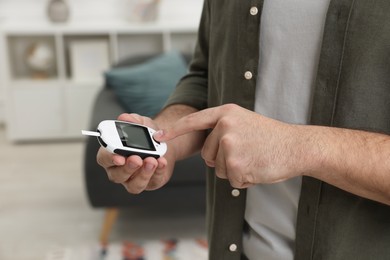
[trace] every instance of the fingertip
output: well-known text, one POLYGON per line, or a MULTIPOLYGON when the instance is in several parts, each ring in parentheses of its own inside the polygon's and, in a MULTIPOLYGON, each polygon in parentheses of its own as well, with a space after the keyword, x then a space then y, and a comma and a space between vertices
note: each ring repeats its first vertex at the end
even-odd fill
POLYGON ((148 163, 150 162, 144 164, 144 166, 145 170, 149 172, 149 171, 153 171, 155 169, 156 165, 152 163, 148 163))
POLYGON ((125 164, 126 160, 124 157, 117 155, 114 154, 112 157, 112 163, 116 166, 123 166, 125 164))
POLYGON ((156 141, 163 142, 167 142, 177 137, 178 136, 174 133, 173 129, 159 129, 153 136, 153 137, 156 141))
POLYGON ((166 159, 164 157, 160 157, 157 161, 158 161, 158 165, 157 168, 160 169, 164 169, 167 165, 168 164, 166 159))
POLYGON ((164 141, 164 139, 165 131, 163 130, 159 130, 157 131, 153 134, 153 138, 157 141, 164 141))
POLYGON ((205 160, 206 165, 212 168, 215 168, 215 161, 213 161, 205 160))
POLYGON ((144 164, 147 163, 152 164, 156 166, 157 166, 158 162, 157 161, 154 157, 148 157, 144 159, 144 164))
POLYGON ((119 120, 123 121, 127 118, 129 114, 125 113, 120 114, 117 118, 119 120))
POLYGON ((127 158, 127 160, 126 160, 128 165, 132 165, 133 167, 131 168, 137 168, 142 166, 143 162, 141 158, 142 157, 140 157, 136 155, 132 155, 127 158))

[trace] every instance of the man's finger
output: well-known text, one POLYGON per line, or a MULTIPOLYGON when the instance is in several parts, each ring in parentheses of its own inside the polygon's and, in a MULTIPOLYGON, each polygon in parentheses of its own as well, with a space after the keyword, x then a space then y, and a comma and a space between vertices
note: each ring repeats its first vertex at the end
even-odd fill
POLYGON ((158 164, 158 162, 153 158, 149 157, 144 160, 144 163, 141 169, 140 167, 139 170, 132 175, 126 182, 122 183, 125 187, 127 191, 133 194, 138 194, 144 191, 153 175, 158 164))
POLYGON ((134 113, 130 114, 126 113, 122 113, 124 114, 119 115, 117 119, 121 121, 123 121, 135 123, 142 124, 143 122, 143 118, 139 115, 134 113))
POLYGON ((201 151, 201 155, 205 162, 209 167, 215 167, 215 164, 217 155, 219 148, 219 135, 216 131, 216 129, 215 129, 208 135, 204 143, 203 147, 201 151))
POLYGON ((166 129, 160 130, 155 133, 154 137, 156 141, 166 142, 177 137, 194 131, 206 130, 207 129, 214 128, 216 124, 222 115, 222 110, 220 107, 206 109, 198 112, 196 112, 191 114, 180 119, 171 127, 166 129))
POLYGON ((121 166, 125 164, 126 160, 124 157, 108 152, 107 150, 103 148, 99 148, 97 155, 97 163, 101 166, 106 169, 110 167, 117 166, 121 166))

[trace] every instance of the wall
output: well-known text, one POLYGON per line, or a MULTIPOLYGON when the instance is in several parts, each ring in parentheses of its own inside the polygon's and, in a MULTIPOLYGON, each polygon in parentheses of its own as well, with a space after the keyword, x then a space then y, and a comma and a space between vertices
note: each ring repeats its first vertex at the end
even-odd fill
MULTIPOLYGON (((105 21, 124 21, 129 20, 129 16, 133 2, 141 0, 67 0, 71 9, 71 17, 70 21, 75 24, 84 22, 105 21)), ((26 23, 47 21, 46 10, 46 6, 49 0, 0 0, 0 29, 3 22, 7 22, 7 24, 18 23, 26 23)), ((161 0, 159 19, 182 22, 191 19, 199 20, 202 6, 204 0, 161 0)), ((4 122, 5 118, 5 88, 3 83, 4 75, 4 64, 0 63, 0 124, 4 122)), ((1 40, 0 42, 0 50, 3 48, 1 40)))
MULTIPOLYGON (((119 19, 126 19, 133 3, 140 0, 67 0, 71 8, 71 16, 73 21, 98 20, 104 20, 108 19, 112 20, 119 19)), ((46 7, 48 0, 0 0, 0 17, 4 17, 8 21, 16 21, 21 22, 25 20, 30 21, 32 20, 37 21, 46 19, 46 7)), ((161 6, 160 8, 162 19, 173 19, 178 20, 187 19, 191 19, 199 17, 203 1, 201 0, 161 0, 161 6)))
MULTIPOLYGON (((5 119, 5 96, 4 79, 5 75, 4 74, 4 65, 2 61, 0 59, 0 125, 4 123, 5 119)), ((0 0, 0 27, 5 17, 3 16, 6 15, 2 12, 5 10, 4 7, 4 0, 0 0)), ((3 43, 0 39, 0 53, 3 53, 3 47, 4 49, 3 43)))

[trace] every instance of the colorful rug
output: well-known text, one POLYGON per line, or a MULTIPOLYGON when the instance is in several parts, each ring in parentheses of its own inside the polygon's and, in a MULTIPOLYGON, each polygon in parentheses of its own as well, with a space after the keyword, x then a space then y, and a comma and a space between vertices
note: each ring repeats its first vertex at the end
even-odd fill
POLYGON ((207 243, 204 239, 173 239, 169 240, 156 240, 140 242, 129 242, 115 243, 105 246, 91 245, 93 246, 81 246, 77 248, 58 248, 50 250, 47 255, 45 260, 206 260, 208 256, 207 243))

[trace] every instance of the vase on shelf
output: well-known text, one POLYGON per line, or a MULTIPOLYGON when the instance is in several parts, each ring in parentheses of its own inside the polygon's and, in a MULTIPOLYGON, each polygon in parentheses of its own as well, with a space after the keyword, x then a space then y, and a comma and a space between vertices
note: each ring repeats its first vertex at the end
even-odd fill
POLYGON ((128 15, 130 21, 133 22, 154 22, 156 21, 158 17, 160 0, 128 0, 130 7, 129 5, 130 12, 128 15))
POLYGON ((70 10, 68 5, 66 1, 64 0, 50 0, 48 3, 47 10, 47 14, 50 21, 56 23, 63 23, 69 20, 70 10))

